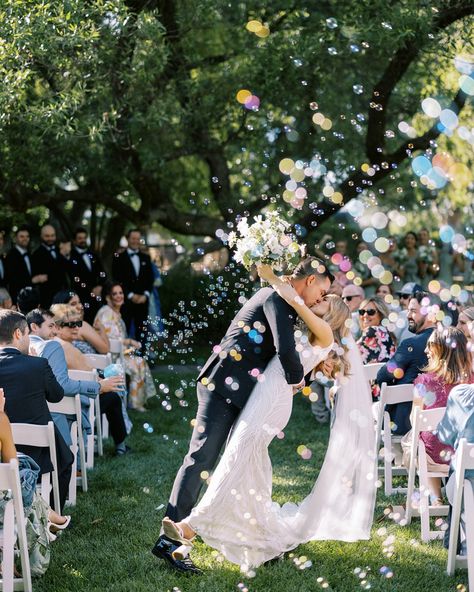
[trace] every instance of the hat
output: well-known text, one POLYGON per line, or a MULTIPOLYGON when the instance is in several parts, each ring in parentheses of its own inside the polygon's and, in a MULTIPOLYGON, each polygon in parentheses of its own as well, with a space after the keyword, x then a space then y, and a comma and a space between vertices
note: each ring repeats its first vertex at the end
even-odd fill
POLYGON ((420 291, 424 291, 422 286, 414 282, 409 282, 405 284, 404 284, 401 290, 396 293, 399 295, 411 295, 415 293, 420 291))

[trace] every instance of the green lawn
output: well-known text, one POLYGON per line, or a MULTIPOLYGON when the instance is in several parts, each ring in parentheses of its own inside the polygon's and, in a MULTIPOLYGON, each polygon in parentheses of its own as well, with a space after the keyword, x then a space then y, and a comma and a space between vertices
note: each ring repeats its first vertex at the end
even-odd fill
MULTIPOLYGON (((260 568, 254 579, 242 578, 237 567, 221 559, 210 549, 199 542, 193 554, 196 563, 205 570, 205 576, 183 576, 175 573, 151 555, 150 549, 156 538, 174 476, 186 451, 195 405, 193 388, 185 387, 185 399, 190 405, 183 408, 173 394, 171 411, 165 410, 159 401, 153 401, 147 414, 133 414, 134 428, 130 442, 134 452, 123 458, 112 458, 110 445, 106 447, 106 455, 90 474, 90 491, 86 494, 79 494, 77 507, 73 511, 74 525, 52 546, 52 562, 46 575, 34 583, 35 592, 105 591, 122 592, 221 592, 242 591, 243 583, 252 592, 284 591, 307 592, 323 589, 343 592, 366 589, 402 592, 433 592, 463 590, 467 587, 467 572, 459 571, 453 579, 445 575, 446 553, 439 542, 421 544, 418 520, 405 529, 384 518, 374 525, 372 540, 354 544, 338 543, 312 543, 302 546, 280 563, 260 568), (304 556, 313 564, 302 571, 294 561, 304 556), (394 577, 387 578, 379 572, 383 566, 390 568, 394 577), (155 429, 149 434, 143 426, 146 422, 155 429)), ((275 476, 275 498, 279 501, 301 498, 309 491, 324 454, 329 429, 317 425, 312 418, 307 401, 297 395, 293 414, 283 440, 276 440, 272 446, 275 476), (295 450, 299 444, 306 444, 313 452, 311 460, 302 460, 295 450)), ((157 379, 174 393, 182 378, 189 380, 193 375, 158 374, 157 379)), ((379 492, 376 517, 381 518, 388 503, 379 492)))

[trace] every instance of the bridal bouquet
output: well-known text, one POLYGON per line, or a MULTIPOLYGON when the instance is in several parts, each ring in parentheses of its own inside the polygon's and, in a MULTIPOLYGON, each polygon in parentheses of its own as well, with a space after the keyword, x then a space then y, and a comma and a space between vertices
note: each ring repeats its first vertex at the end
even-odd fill
POLYGON ((259 216, 254 217, 254 223, 249 225, 246 217, 242 218, 237 225, 237 232, 230 232, 228 242, 230 248, 235 247, 234 259, 248 270, 254 265, 267 264, 277 271, 291 271, 298 263, 303 255, 304 245, 300 245, 296 242, 295 237, 290 231, 290 224, 281 218, 277 212, 268 212, 265 217, 259 216))

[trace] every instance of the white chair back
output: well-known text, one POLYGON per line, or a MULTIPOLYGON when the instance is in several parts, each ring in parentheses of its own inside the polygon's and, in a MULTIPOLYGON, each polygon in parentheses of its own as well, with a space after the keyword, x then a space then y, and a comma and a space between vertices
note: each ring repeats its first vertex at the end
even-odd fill
POLYGON ((76 501, 77 475, 77 453, 78 449, 81 462, 81 485, 84 492, 88 490, 86 459, 84 441, 82 435, 82 415, 80 395, 78 394, 73 397, 65 396, 59 403, 47 403, 51 413, 58 413, 74 417, 71 427, 71 437, 72 441, 71 450, 74 456, 74 460, 69 488, 68 501, 70 505, 75 505, 76 501))
MULTIPOLYGON (((454 476, 455 480, 455 488, 451 519, 448 554, 447 569, 448 575, 453 575, 456 567, 466 567, 466 559, 469 570, 470 581, 470 589, 474 589, 474 559, 472 551, 474 546, 474 532, 469 531, 469 527, 473 522, 473 518, 471 514, 466 520, 466 531, 467 545, 471 550, 471 557, 461 556, 457 555, 457 545, 463 497, 463 492, 471 485, 470 481, 465 480, 465 470, 474 470, 474 444, 468 444, 466 439, 462 438, 459 442, 458 447, 456 451, 454 476)), ((467 514, 468 508, 465 504, 465 514, 467 514)), ((468 505, 471 500, 468 492, 468 505)))
POLYGON ((85 358, 90 365, 92 369, 103 370, 112 363, 112 358, 110 353, 106 354, 85 354, 85 358))
POLYGON ((406 503, 406 511, 405 518, 408 525, 415 512, 421 517, 421 531, 422 539, 425 543, 435 538, 441 538, 443 535, 442 531, 430 531, 430 516, 446 516, 450 507, 445 505, 441 506, 432 506, 429 502, 429 477, 447 477, 448 465, 445 472, 428 470, 428 459, 424 444, 420 437, 421 432, 434 432, 445 413, 445 407, 430 409, 423 409, 416 405, 412 418, 413 423, 412 434, 406 503), (420 497, 418 508, 414 507, 413 498, 417 465, 418 463, 419 487, 420 497))
POLYGON ((58 474, 57 457, 54 424, 51 420, 47 425, 36 425, 25 423, 11 423, 12 434, 15 445, 22 446, 31 446, 41 448, 48 448, 53 469, 52 473, 43 473, 41 480, 41 495, 46 503, 50 504, 51 479, 52 481, 54 506, 55 512, 61 513, 60 503, 58 474))
POLYGON ((468 567, 469 590, 474 590, 474 498, 473 485, 471 481, 464 479, 464 509, 466 525, 466 545, 467 547, 466 552, 468 567))
POLYGON ((364 373, 367 380, 368 381, 372 381, 376 379, 378 372, 385 364, 383 363, 369 363, 371 364, 366 364, 364 367, 364 373))
POLYGON ((3 553, 2 562, 2 570, 0 582, 2 591, 7 592, 13 592, 13 590, 24 590, 28 592, 32 592, 32 584, 24 512, 17 460, 13 459, 8 463, 0 463, 0 491, 9 490, 13 498, 6 503, 3 526, 1 533, 1 545, 3 553), (21 578, 14 578, 14 549, 16 536, 18 536, 21 564, 21 578))
POLYGON ((392 452, 394 443, 400 443, 401 436, 392 435, 391 430, 389 413, 385 410, 387 405, 413 401, 414 387, 412 383, 408 384, 396 385, 390 386, 383 382, 381 389, 380 399, 378 406, 376 429, 376 450, 379 451, 382 434, 383 429, 383 443, 384 453, 383 462, 384 484, 384 491, 387 496, 397 493, 405 493, 407 488, 401 487, 393 488, 393 474, 406 475, 408 470, 401 466, 392 466, 393 456, 392 452))
MULTIPOLYGON (((95 434, 97 434, 97 443, 99 456, 103 456, 102 430, 101 421, 100 399, 98 395, 90 405, 88 418, 91 426, 91 433, 87 437, 86 449, 87 469, 94 469, 94 452, 95 434)), ((98 375, 96 369, 90 371, 72 370, 68 371, 69 377, 74 380, 78 380, 98 382, 98 375)), ((94 360, 100 359, 103 363, 110 358, 109 354, 102 356, 98 354, 89 354, 86 356, 94 356, 94 360)), ((104 368, 109 364, 106 362, 104 368)), ((97 366, 96 368, 102 369, 97 366)))

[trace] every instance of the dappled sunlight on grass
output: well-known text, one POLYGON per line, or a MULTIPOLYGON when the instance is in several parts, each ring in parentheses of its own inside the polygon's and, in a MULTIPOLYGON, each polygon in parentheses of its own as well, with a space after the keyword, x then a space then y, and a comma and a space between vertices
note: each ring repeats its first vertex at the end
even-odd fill
MULTIPOLYGON (((189 387, 185 393, 190 406, 183 408, 173 402, 173 411, 166 412, 158 401, 153 401, 147 414, 132 414, 134 429, 130 442, 134 452, 122 458, 112 457, 112 445, 107 443, 105 458, 98 460, 97 466, 90 474, 90 491, 86 494, 79 493, 77 507, 71 510, 74 525, 52 545, 52 563, 46 575, 34 583, 34 592, 151 592, 171 592, 175 586, 182 592, 239 592, 238 584, 245 584, 250 592, 311 592, 323 589, 336 592, 348 592, 365 589, 366 584, 379 592, 455 592, 457 584, 467 584, 467 572, 459 571, 453 579, 445 575, 446 553, 439 540, 428 545, 420 543, 420 526, 417 520, 404 529, 384 516, 384 510, 389 504, 402 505, 403 496, 385 499, 380 490, 375 515, 382 520, 374 524, 372 540, 354 543, 312 542, 302 545, 283 560, 260 568, 252 579, 243 576, 238 569, 200 541, 193 550, 193 559, 206 573, 201 577, 187 577, 173 572, 151 555, 150 550, 159 533, 160 524, 175 474, 187 449, 196 397, 189 387), (150 433, 143 427, 146 422, 155 429, 150 433)), ((293 415, 282 439, 273 443, 270 452, 274 466, 274 500, 280 503, 301 500, 311 489, 324 456, 329 429, 314 422, 307 400, 296 396, 293 415), (312 451, 312 458, 304 461, 296 450, 301 443, 312 451)), ((175 389, 182 377, 160 375, 158 379, 175 389)))

